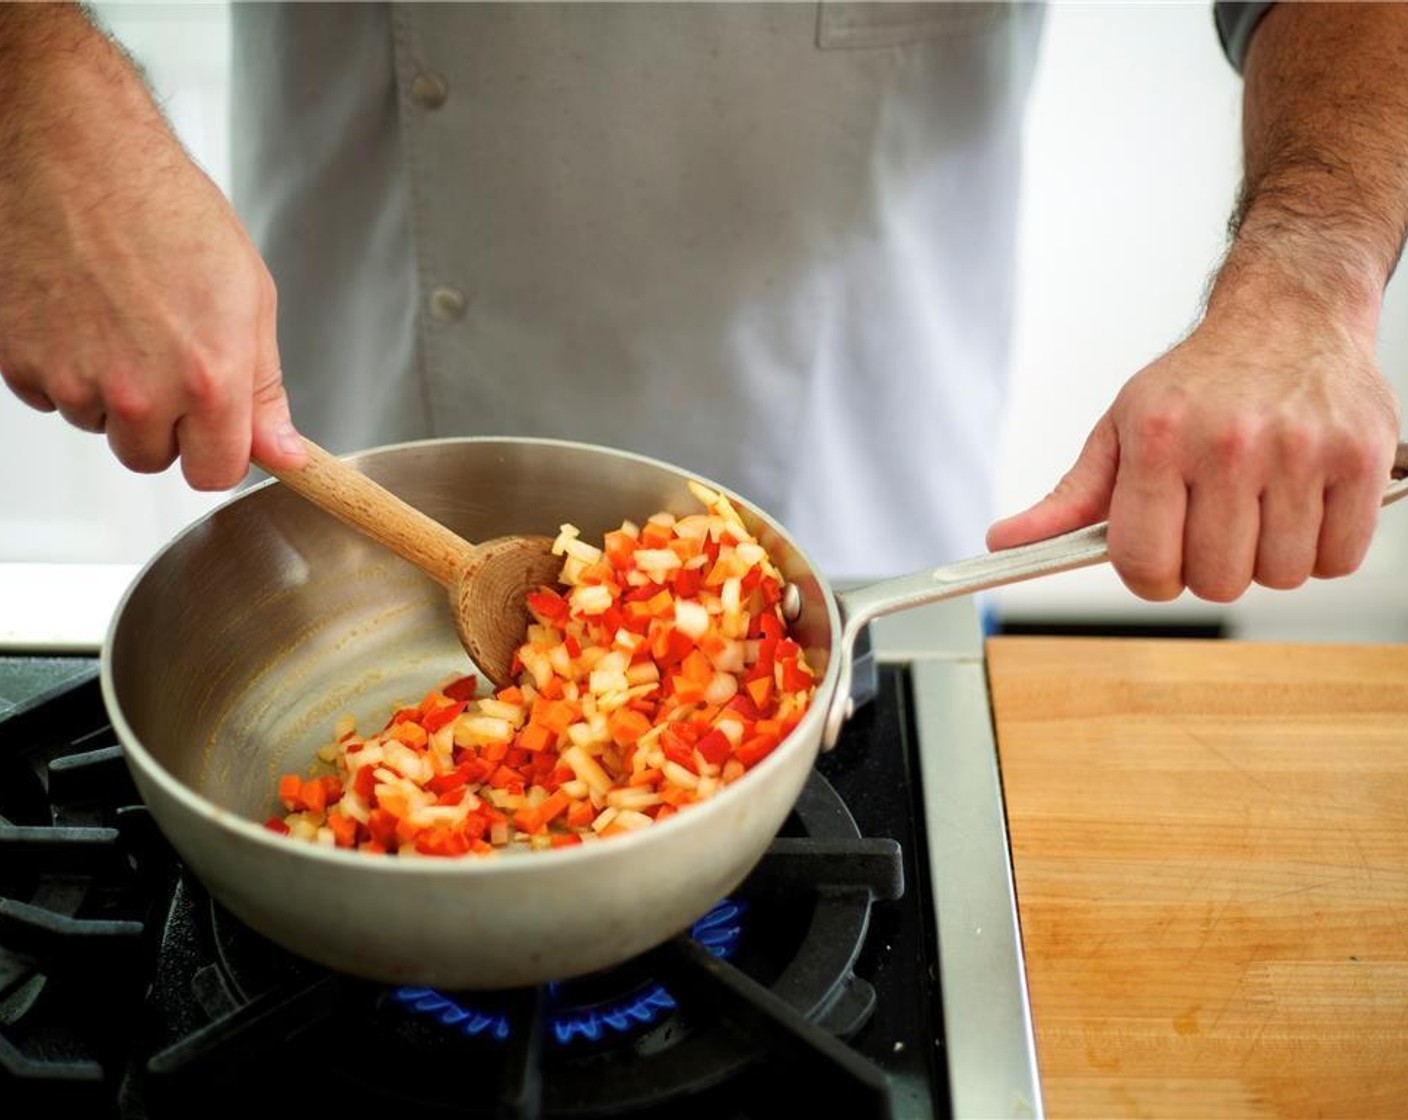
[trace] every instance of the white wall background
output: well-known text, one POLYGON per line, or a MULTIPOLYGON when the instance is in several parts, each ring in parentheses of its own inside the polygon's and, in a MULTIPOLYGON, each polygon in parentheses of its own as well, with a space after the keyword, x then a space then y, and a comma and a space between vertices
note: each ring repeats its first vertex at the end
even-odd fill
MULTIPOLYGON (((1174 3, 1054 4, 1050 11, 1028 128, 1014 400, 1004 442, 1000 493, 1004 509, 1017 509, 1044 493, 1075 457, 1089 428, 1126 378, 1177 340, 1193 322, 1207 277, 1221 253, 1224 224, 1238 183, 1240 81, 1221 57, 1206 0, 1174 3)), ((0 566, 33 563, 137 565, 221 498, 189 492, 176 468, 160 476, 131 475, 114 462, 102 437, 83 434, 0 393, 0 566)), ((1007 590, 996 598, 1005 613, 1033 619, 1086 618, 1161 622, 1224 615, 1239 636, 1408 640, 1408 599, 1391 578, 1408 557, 1408 511, 1388 510, 1369 562, 1352 578, 1279 594, 1253 592, 1228 611, 1189 600, 1156 607, 1132 600, 1105 567, 1074 573, 1007 590)), ((108 3, 95 6, 143 66, 183 141, 218 184, 228 183, 225 121, 228 68, 226 6, 219 3, 150 4, 108 3)), ((1390 288, 1380 355, 1408 403, 1408 331, 1401 282, 1390 288)))

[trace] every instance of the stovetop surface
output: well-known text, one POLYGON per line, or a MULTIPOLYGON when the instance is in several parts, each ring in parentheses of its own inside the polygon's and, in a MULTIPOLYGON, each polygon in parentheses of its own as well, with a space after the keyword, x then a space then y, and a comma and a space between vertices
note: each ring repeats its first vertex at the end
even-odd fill
POLYGON ((0 658, 0 1097, 40 1113, 62 1103, 94 1118, 184 1117, 215 1100, 235 1109, 305 1107, 347 1116, 392 1115, 412 1101, 419 1116, 644 1116, 749 1118, 810 1106, 855 1117, 923 1117, 950 1113, 933 919, 908 668, 879 666, 878 695, 851 719, 836 750, 824 756, 790 820, 752 877, 689 932, 636 961, 592 978, 515 993, 443 993, 370 984, 333 974, 274 947, 222 910, 178 861, 141 806, 106 720, 91 658, 0 658))

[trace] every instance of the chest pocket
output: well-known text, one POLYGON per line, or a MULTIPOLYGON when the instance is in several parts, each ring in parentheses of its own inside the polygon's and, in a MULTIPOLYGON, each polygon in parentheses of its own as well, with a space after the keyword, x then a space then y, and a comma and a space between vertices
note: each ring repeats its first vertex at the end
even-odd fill
POLYGON ((851 49, 895 46, 918 41, 984 34, 1000 24, 1010 13, 1011 4, 998 2, 907 3, 823 2, 818 5, 816 45, 822 49, 851 49))

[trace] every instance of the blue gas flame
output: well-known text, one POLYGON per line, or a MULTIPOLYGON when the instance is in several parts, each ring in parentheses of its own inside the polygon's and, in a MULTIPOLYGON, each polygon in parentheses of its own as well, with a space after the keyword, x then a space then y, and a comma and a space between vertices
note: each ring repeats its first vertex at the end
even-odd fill
MULTIPOLYGON (((548 1020, 554 1037, 563 1045, 579 1038, 594 1042, 613 1034, 625 1034, 651 1023, 678 1005, 663 985, 653 981, 625 996, 584 1006, 558 1004, 564 985, 552 982, 545 986, 550 1006, 548 1020)), ((471 1036, 507 1040, 511 1029, 508 1017, 500 1012, 489 1012, 465 1006, 433 988, 405 987, 394 990, 391 996, 411 1010, 471 1036)), ((735 952, 742 935, 743 904, 727 898, 716 905, 693 925, 689 935, 717 958, 728 959, 735 952)))

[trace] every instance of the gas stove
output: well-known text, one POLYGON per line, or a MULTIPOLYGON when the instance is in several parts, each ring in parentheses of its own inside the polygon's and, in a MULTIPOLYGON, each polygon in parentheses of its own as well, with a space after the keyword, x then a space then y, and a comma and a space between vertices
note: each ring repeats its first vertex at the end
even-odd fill
POLYGON ((348 1116, 501 1117, 775 1117, 787 1108, 823 1107, 855 1117, 1036 1116, 1041 1109, 976 612, 970 604, 943 604, 878 621, 858 662, 858 707, 835 750, 822 757, 792 815, 752 875, 684 934, 616 969, 529 990, 483 993, 388 987, 332 973, 266 942, 213 901, 156 830, 129 778, 99 696, 96 650, 0 653, 0 1094, 10 1115, 40 1115, 60 1104, 91 1118, 187 1117, 217 1100, 233 1111, 301 1106, 348 1116))

